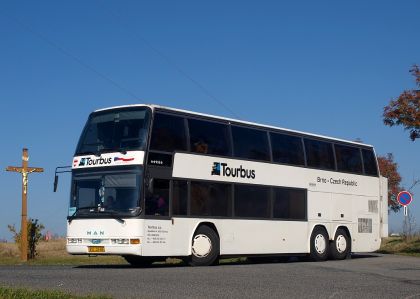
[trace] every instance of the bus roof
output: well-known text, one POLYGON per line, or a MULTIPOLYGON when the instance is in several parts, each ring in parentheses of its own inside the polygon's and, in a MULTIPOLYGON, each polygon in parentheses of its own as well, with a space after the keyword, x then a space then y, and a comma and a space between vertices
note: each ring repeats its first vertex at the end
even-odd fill
POLYGON ((138 107, 149 107, 153 109, 157 109, 177 112, 217 119, 221 120, 249 125, 256 126, 269 129, 281 130, 287 132, 320 138, 325 139, 348 143, 360 146, 360 145, 368 147, 374 147, 368 144, 331 137, 323 135, 316 134, 295 130, 288 129, 274 126, 251 122, 236 119, 217 116, 209 114, 202 113, 186 110, 174 108, 152 104, 131 104, 127 105, 116 106, 95 110, 94 112, 123 108, 138 107))

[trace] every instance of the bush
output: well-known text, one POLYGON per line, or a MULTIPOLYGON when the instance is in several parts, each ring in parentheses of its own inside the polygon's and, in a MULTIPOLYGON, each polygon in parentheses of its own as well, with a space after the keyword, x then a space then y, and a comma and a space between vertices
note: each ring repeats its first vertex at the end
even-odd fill
MULTIPOLYGON (((37 254, 36 249, 37 246, 39 242, 42 237, 42 235, 41 231, 45 228, 43 224, 39 223, 38 224, 38 219, 33 219, 29 218, 27 221, 28 241, 28 254, 27 252, 28 259, 34 259, 37 254)), ((15 225, 8 225, 8 229, 10 230, 13 235, 13 238, 16 244, 18 244, 19 249, 21 250, 21 231, 18 232, 15 227, 15 225)))

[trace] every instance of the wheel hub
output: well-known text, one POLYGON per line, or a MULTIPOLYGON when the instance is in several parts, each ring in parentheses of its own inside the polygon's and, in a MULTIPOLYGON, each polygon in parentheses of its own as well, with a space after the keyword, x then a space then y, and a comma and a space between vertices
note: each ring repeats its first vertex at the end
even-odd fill
POLYGON ((315 238, 314 243, 315 250, 320 254, 322 254, 324 253, 326 249, 326 245, 327 243, 324 236, 321 234, 317 234, 315 238))
POLYGON ((202 258, 207 256, 211 251, 212 250, 212 246, 211 241, 209 237, 203 234, 199 234, 194 237, 192 247, 192 252, 194 256, 202 258))
POLYGON ((339 235, 336 240, 336 247, 338 252, 341 253, 345 252, 347 248, 347 242, 345 236, 341 235, 339 235))

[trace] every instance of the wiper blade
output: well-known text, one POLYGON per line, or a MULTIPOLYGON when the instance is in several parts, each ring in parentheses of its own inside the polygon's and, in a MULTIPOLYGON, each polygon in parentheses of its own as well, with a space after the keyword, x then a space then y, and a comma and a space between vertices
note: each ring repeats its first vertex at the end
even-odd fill
POLYGON ((79 211, 84 210, 94 210, 98 208, 98 206, 87 206, 89 207, 84 207, 76 208, 75 212, 70 216, 68 218, 69 223, 71 223, 71 221, 78 215, 76 215, 79 211))
POLYGON ((101 214, 109 215, 120 223, 124 224, 125 222, 126 221, 122 219, 122 218, 118 216, 119 213, 114 210, 106 210, 100 213, 103 213, 101 214))

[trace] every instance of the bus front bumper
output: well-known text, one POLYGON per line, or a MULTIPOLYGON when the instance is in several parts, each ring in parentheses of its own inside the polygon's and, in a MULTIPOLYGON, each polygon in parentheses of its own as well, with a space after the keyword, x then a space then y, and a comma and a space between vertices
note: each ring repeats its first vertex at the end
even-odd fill
POLYGON ((111 240, 101 239, 92 240, 88 239, 82 239, 68 238, 67 240, 66 249, 69 254, 76 255, 142 255, 142 246, 140 242, 137 244, 131 244, 130 241, 133 240, 140 240, 139 238, 135 239, 129 239, 127 243, 124 239, 120 244, 111 244, 111 240))

